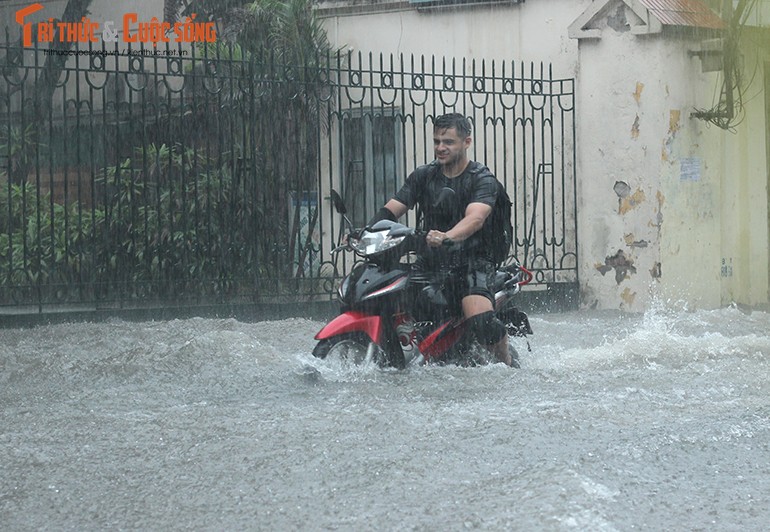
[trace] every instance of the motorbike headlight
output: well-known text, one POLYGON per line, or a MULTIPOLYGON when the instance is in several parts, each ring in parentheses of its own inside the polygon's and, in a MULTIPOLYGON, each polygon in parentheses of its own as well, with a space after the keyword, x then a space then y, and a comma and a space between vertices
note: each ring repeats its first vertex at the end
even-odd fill
POLYGON ((394 247, 401 243, 405 239, 405 235, 393 237, 389 236, 386 231, 371 232, 365 231, 359 239, 350 239, 350 245, 356 251, 364 255, 370 255, 382 252, 394 247))

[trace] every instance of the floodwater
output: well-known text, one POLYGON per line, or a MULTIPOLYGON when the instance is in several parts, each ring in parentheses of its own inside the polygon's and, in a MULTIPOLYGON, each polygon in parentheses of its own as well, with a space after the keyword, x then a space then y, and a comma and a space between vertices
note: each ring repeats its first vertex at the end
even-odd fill
POLYGON ((514 370, 498 364, 480 368, 414 367, 399 371, 316 360, 310 354, 319 322, 301 319, 254 323, 212 319, 148 322, 115 321, 0 330, 0 527, 4 530, 586 530, 763 530, 770 519, 770 314, 729 308, 715 311, 655 310, 639 316, 593 311, 532 316, 531 353, 518 341, 523 369, 514 370))

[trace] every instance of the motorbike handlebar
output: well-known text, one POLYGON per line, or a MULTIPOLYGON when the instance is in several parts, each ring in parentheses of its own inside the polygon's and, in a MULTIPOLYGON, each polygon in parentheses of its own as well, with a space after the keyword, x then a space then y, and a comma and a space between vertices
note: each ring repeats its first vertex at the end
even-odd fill
MULTIPOLYGON (((369 226, 361 228, 352 228, 341 239, 339 244, 335 248, 331 250, 331 254, 352 249, 349 243, 350 238, 359 239, 364 231, 370 230, 369 226)), ((415 251, 420 252, 428 247, 426 239, 428 233, 424 231, 415 230, 410 236, 413 242, 412 246, 415 251)), ((458 247, 463 244, 447 237, 441 242, 441 247, 448 248, 458 247)))

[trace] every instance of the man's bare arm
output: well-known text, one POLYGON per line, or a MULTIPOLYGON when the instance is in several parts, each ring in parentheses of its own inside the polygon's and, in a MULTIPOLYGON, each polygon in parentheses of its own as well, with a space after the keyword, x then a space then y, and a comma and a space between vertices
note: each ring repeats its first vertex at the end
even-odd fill
POLYGON ((465 216, 453 227, 449 231, 445 232, 434 230, 429 231, 426 239, 429 246, 434 247, 442 245, 443 240, 448 239, 455 241, 462 241, 468 238, 481 229, 486 219, 492 211, 492 207, 483 203, 476 202, 468 205, 465 212, 465 216))
POLYGON ((408 207, 404 204, 397 200, 391 199, 386 203, 384 207, 388 209, 395 217, 397 219, 404 215, 408 211, 408 207))
POLYGON ((459 221, 455 226, 445 233, 447 238, 457 241, 463 241, 471 236, 481 229, 486 219, 492 211, 492 207, 486 204, 477 202, 469 204, 466 209, 464 218, 459 221))

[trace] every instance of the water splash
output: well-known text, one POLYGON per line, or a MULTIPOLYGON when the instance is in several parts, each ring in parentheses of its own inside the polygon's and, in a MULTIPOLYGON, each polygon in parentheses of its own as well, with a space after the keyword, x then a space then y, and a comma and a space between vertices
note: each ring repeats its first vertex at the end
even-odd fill
POLYGON ((770 358, 770 314, 763 312, 744 313, 736 308, 701 310, 673 309, 667 306, 655 306, 641 315, 629 315, 618 312, 592 313, 588 318, 576 312, 565 320, 563 314, 555 321, 548 317, 533 318, 532 323, 536 333, 532 340, 534 355, 525 359, 535 368, 577 371, 596 369, 607 370, 622 368, 674 369, 710 361, 718 368, 721 362, 737 362, 748 357, 770 358))
POLYGON ((372 360, 366 360, 362 362, 357 362, 339 357, 328 357, 324 359, 320 359, 308 354, 297 354, 296 359, 300 367, 298 373, 304 375, 314 375, 313 378, 331 382, 376 382, 382 373, 389 370, 381 368, 372 360))

